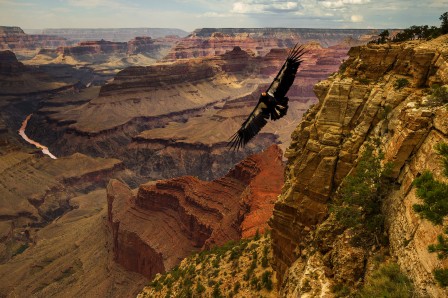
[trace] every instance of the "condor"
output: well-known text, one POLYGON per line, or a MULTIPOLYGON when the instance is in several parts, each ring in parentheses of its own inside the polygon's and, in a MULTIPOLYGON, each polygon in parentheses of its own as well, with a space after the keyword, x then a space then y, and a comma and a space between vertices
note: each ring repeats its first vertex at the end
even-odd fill
POLYGON ((242 125, 241 127, 231 138, 228 145, 233 149, 238 150, 246 145, 266 124, 269 119, 276 121, 286 115, 288 107, 288 98, 286 94, 293 83, 298 69, 303 60, 301 59, 305 52, 302 46, 296 45, 290 52, 285 62, 274 80, 269 87, 267 91, 262 93, 256 106, 249 116, 242 125))

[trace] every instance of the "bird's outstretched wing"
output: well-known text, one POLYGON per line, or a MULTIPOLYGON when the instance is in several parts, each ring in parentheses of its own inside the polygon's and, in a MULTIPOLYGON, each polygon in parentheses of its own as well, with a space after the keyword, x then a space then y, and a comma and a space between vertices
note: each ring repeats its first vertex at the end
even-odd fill
POLYGON ((276 120, 282 117, 286 114, 288 100, 285 96, 293 82, 299 66, 302 61, 301 58, 305 52, 302 47, 296 44, 289 54, 284 64, 266 92, 267 94, 263 93, 257 105, 238 131, 232 136, 228 144, 231 149, 237 150, 243 147, 265 126, 270 115, 276 115, 274 109, 280 109, 277 113, 277 117, 271 117, 271 119, 276 120), (269 100, 275 100, 273 102, 269 100))
POLYGON ((268 116, 265 111, 267 108, 266 104, 260 101, 259 101, 257 105, 246 120, 242 125, 240 129, 232 136, 229 142, 230 149, 238 150, 246 145, 249 141, 251 139, 260 131, 262 127, 264 127, 267 121, 268 116))
POLYGON ((274 80, 269 87, 267 91, 268 94, 277 99, 281 99, 285 97, 289 89, 293 83, 298 69, 302 61, 301 57, 306 53, 303 47, 296 44, 289 54, 285 62, 277 75, 274 80))

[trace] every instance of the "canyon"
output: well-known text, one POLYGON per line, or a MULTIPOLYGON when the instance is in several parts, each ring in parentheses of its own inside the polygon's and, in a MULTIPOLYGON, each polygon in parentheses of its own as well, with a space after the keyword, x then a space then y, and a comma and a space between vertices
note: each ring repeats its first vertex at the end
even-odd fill
POLYGON ((173 62, 161 62, 147 67, 129 67, 119 72, 110 83, 101 87, 97 96, 86 102, 65 107, 46 107, 37 112, 31 121, 30 136, 55 145, 55 155, 77 152, 100 157, 121 158, 127 166, 144 179, 159 179, 185 175, 193 175, 206 180, 211 180, 222 176, 237 162, 247 156, 265 149, 270 142, 275 141, 283 150, 301 114, 316 101, 311 89, 314 84, 336 70, 347 51, 347 47, 323 48, 314 42, 306 46, 309 51, 289 94, 290 106, 288 115, 283 119, 273 123, 243 151, 233 152, 227 150, 226 145, 229 138, 239 127, 256 103, 262 90, 267 88, 287 55, 287 49, 273 49, 264 57, 254 56, 238 47, 222 55, 192 59, 180 59, 173 62), (43 134, 32 127, 44 126, 53 132, 43 134), (94 116, 96 121, 90 121, 94 116))
POLYGON ((125 268, 142 274, 151 279, 158 273, 162 273, 172 268, 193 252, 221 245, 229 241, 255 235, 257 230, 263 232, 283 182, 282 151, 275 144, 263 152, 249 157, 238 164, 222 178, 208 182, 189 176, 141 184, 135 196, 128 186, 116 180, 111 180, 107 188, 108 208, 108 218, 113 238, 115 260, 125 268))
MULTIPOLYGON (((193 254, 198 262, 202 253, 264 233, 263 242, 271 242, 269 270, 273 270, 278 291, 269 292, 270 297, 333 297, 337 285, 357 291, 373 272, 379 253, 388 262, 395 263, 413 282, 416 294, 425 297, 445 297, 448 293, 435 282, 432 271, 448 264, 426 249, 443 231, 442 226, 434 226, 414 212, 412 205, 420 201, 411 182, 426 169, 432 170, 436 178, 445 181, 434 145, 448 140, 445 107, 431 104, 431 87, 447 85, 446 35, 434 40, 365 45, 379 30, 348 30, 268 28, 202 28, 188 35, 179 31, 150 31, 127 29, 81 31, 66 29, 44 31, 65 38, 68 43, 48 46, 42 41, 15 53, 13 46, 0 53, 0 234, 0 296, 66 296, 135 297, 151 279, 161 280, 185 265, 185 258, 193 254), (376 243, 366 249, 352 244, 355 230, 341 227, 330 210, 345 179, 355 174, 362 154, 371 144, 384 153, 383 163, 392 162, 390 180, 393 187, 383 201, 386 244, 376 243), (239 128, 279 70, 290 48, 297 42, 303 43, 307 53, 289 92, 289 112, 282 120, 269 122, 243 151, 228 151, 227 141, 239 128), (58 159, 53 160, 20 138, 18 132, 22 123, 31 113, 23 133, 50 150, 58 159)), ((240 282, 249 296, 251 279, 240 282)), ((7 34, 24 35, 23 31, 16 27, 7 34)), ((256 278, 261 279, 262 271, 257 271, 256 278)))

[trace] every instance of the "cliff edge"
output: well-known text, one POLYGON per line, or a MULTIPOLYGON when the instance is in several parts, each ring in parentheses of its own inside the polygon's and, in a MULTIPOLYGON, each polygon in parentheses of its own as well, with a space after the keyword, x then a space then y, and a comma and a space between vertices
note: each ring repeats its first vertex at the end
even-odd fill
POLYGON ((292 135, 291 144, 285 154, 288 160, 285 172, 286 181, 270 222, 272 228, 273 266, 277 273, 282 295, 298 297, 325 297, 334 295, 331 290, 336 284, 358 285, 368 273, 372 257, 381 247, 373 246, 368 250, 352 246, 349 240, 351 236, 346 230, 336 228, 328 207, 334 201, 336 192, 345 176, 351 175, 368 143, 376 139, 376 149, 384 152, 383 164, 392 162, 391 177, 395 186, 384 201, 383 208, 387 236, 389 240, 387 247, 393 259, 413 282, 417 293, 425 297, 446 297, 447 292, 435 282, 432 272, 435 268, 446 267, 446 261, 439 260, 436 254, 428 252, 427 245, 437 242, 437 235, 442 233, 442 227, 433 225, 416 214, 411 206, 421 200, 416 197, 412 181, 427 169, 433 171, 436 178, 442 180, 440 159, 434 150, 435 144, 448 141, 447 107, 431 103, 431 89, 448 84, 448 35, 433 40, 379 45, 375 44, 352 48, 349 53, 349 59, 341 65, 340 71, 314 87, 320 102, 310 109, 292 135), (319 276, 314 282, 310 275, 319 276))

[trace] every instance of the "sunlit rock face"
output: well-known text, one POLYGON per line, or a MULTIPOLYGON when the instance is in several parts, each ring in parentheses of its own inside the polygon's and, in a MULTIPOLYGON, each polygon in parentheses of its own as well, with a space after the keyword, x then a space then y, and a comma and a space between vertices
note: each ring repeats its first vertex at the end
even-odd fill
POLYGON ((415 214, 412 207, 418 200, 411 182, 426 169, 434 170, 440 180, 441 165, 433 149, 435 144, 448 141, 446 123, 441 118, 448 116, 445 108, 427 106, 427 93, 430 86, 436 83, 443 85, 448 83, 446 53, 447 35, 432 41, 384 45, 371 45, 351 48, 348 59, 338 73, 314 86, 320 102, 310 110, 292 134, 292 141, 285 154, 288 159, 285 174, 286 181, 279 199, 276 203, 271 221, 274 257, 274 266, 280 279, 284 282, 282 290, 285 295, 296 293, 311 271, 318 270, 327 272, 324 279, 326 285, 313 289, 323 295, 331 284, 339 283, 356 284, 358 278, 364 274, 369 254, 348 245, 349 234, 338 231, 332 218, 328 216, 328 205, 342 180, 356 166, 359 155, 369 140, 376 139, 384 153, 384 162, 393 162, 392 175, 400 189, 392 192, 386 201, 384 210, 386 217, 391 253, 396 257, 401 268, 413 281, 422 296, 443 297, 446 293, 433 279, 432 270, 442 265, 436 255, 428 252, 427 245, 434 242, 443 229, 432 225, 415 214), (397 79, 406 79, 409 83, 407 87, 397 88, 397 79), (311 257, 310 250, 317 249, 317 253, 311 257), (330 235, 324 231, 334 231, 330 235))
POLYGON ((344 42, 349 43, 353 45, 366 43, 379 30, 372 30, 364 29, 356 30, 350 29, 346 30, 342 29, 338 30, 291 28, 204 28, 195 30, 192 34, 180 41, 171 51, 168 55, 166 59, 184 59, 211 56, 223 54, 237 46, 257 56, 265 56, 271 49, 284 48, 289 48, 293 46, 297 43, 302 44, 306 44, 312 42, 318 42, 324 47, 329 47, 339 45, 344 42))
POLYGON ((129 270, 141 273, 150 278, 156 274, 170 269, 193 252, 225 243, 230 240, 234 240, 254 235, 258 231, 263 232, 266 227, 267 221, 272 214, 272 207, 283 183, 281 151, 276 145, 263 152, 249 157, 238 164, 224 177, 210 182, 202 181, 195 177, 188 176, 146 183, 140 186, 136 195, 124 184, 112 179, 107 188, 108 202, 108 220, 112 231, 115 260, 129 270))

